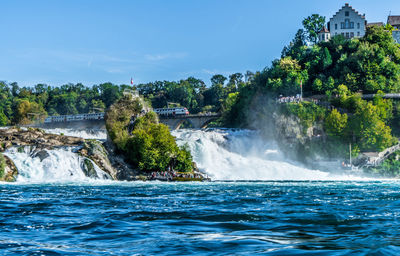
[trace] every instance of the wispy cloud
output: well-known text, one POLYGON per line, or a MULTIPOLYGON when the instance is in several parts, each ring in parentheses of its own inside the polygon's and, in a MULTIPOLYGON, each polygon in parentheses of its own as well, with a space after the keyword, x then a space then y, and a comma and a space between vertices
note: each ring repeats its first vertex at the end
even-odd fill
POLYGON ((206 69, 202 69, 201 72, 206 74, 209 75, 214 75, 219 74, 227 76, 232 74, 236 72, 231 71, 227 71, 217 70, 216 69, 212 70, 206 69))
POLYGON ((145 55, 145 59, 151 61, 160 61, 168 59, 182 59, 186 57, 187 57, 187 53, 186 53, 180 52, 182 53, 174 53, 156 54, 147 54, 145 55))

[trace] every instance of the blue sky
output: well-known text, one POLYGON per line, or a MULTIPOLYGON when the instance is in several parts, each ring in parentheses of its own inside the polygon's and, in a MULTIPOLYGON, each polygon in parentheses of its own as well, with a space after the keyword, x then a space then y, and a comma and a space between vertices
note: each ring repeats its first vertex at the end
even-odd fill
MULTIPOLYGON (((129 84, 131 76, 138 83, 160 80, 177 80, 193 76, 202 79, 208 84, 211 76, 218 73, 226 76, 235 72, 256 71, 270 65, 271 61, 279 56, 283 46, 288 44, 301 26, 303 18, 314 13, 324 15, 328 19, 347 1, 296 0, 146 0, 53 0, 45 1, 1 0, 0 5, 0 81, 17 82, 23 87, 41 83, 57 86, 70 82, 91 85, 109 81, 118 84, 129 84)), ((365 0, 355 0, 348 3, 361 13, 365 13, 368 22, 385 21, 389 12, 400 15, 400 1, 394 0, 371 1, 365 0)))

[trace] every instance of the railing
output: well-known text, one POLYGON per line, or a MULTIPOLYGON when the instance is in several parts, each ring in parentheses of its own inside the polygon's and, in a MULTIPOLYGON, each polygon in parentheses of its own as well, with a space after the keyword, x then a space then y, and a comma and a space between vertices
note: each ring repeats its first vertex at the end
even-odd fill
POLYGON ((103 120, 104 118, 105 113, 101 112, 102 113, 91 113, 72 115, 50 116, 48 116, 44 121, 44 123, 51 123, 70 122, 80 121, 95 120, 103 120))
POLYGON ((378 154, 375 158, 374 160, 368 159, 367 163, 361 167, 371 167, 380 165, 381 163, 391 155, 397 151, 400 150, 400 140, 399 143, 391 147, 386 149, 378 154))
POLYGON ((209 117, 211 118, 216 117, 220 117, 221 115, 222 114, 217 114, 213 113, 215 114, 198 114, 180 115, 159 115, 159 118, 162 119, 179 119, 196 118, 200 118, 209 117))
MULTIPOLYGON (((383 93, 382 98, 391 99, 400 99, 400 93, 386 93, 388 94, 384 94, 383 93)), ((378 94, 363 94, 362 97, 364 99, 372 99, 378 94)))

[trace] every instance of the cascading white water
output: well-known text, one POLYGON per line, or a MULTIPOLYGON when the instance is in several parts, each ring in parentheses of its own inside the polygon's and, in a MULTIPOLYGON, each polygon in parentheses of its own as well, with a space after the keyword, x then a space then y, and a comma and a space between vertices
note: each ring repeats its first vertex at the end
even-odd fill
POLYGON ((246 130, 215 129, 203 130, 183 130, 185 129, 171 132, 177 139, 178 144, 182 145, 187 143, 200 170, 208 174, 214 180, 337 180, 360 179, 360 178, 349 176, 336 175, 326 172, 304 168, 297 164, 287 162, 275 143, 265 143, 254 131, 246 130))
POLYGON ((63 128, 55 128, 51 129, 44 129, 47 133, 54 134, 58 134, 58 135, 62 134, 67 136, 71 136, 78 137, 85 139, 89 139, 106 140, 107 136, 107 133, 105 129, 83 129, 63 128))
MULTIPOLYGON (((72 148, 62 148, 42 151, 46 156, 41 159, 38 155, 35 155, 35 149, 30 147, 25 147, 23 148, 12 148, 6 151, 5 153, 14 163, 18 170, 19 174, 17 180, 19 182, 35 182, 42 183, 55 182, 86 181, 91 179, 86 176, 83 170, 84 166, 83 161, 86 159, 73 152, 72 148)), ((103 179, 107 178, 107 174, 105 173, 91 161, 95 171, 99 179, 103 179)))

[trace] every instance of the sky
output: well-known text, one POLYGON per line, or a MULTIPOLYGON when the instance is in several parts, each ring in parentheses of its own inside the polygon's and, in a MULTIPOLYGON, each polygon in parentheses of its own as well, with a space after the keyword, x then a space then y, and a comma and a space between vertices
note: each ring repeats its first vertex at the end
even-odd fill
POLYGON ((282 48, 291 41, 304 18, 315 13, 326 16, 327 20, 347 2, 360 13, 365 14, 368 22, 386 21, 389 13, 400 15, 400 0, 382 0, 378 1, 364 0, 342 1, 299 0, 114 0, 0 0, 0 81, 16 82, 21 86, 32 86, 39 83, 58 86, 69 83, 82 83, 88 86, 108 82, 119 84, 129 84, 132 77, 135 84, 161 80, 179 80, 192 76, 204 80, 208 85, 211 77, 215 74, 229 75, 236 72, 259 71, 270 65, 274 59, 279 58, 282 48))

